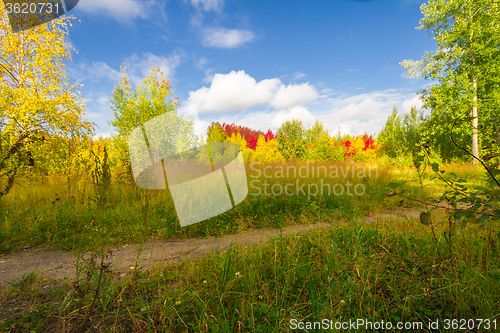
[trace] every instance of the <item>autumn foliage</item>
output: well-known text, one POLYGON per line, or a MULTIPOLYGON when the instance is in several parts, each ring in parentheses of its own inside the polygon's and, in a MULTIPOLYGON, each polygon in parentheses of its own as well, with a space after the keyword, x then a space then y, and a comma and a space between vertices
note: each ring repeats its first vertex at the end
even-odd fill
POLYGON ((270 129, 266 133, 259 131, 253 130, 247 127, 239 126, 234 123, 230 124, 223 123, 222 125, 218 122, 212 122, 207 131, 208 135, 213 132, 215 127, 217 127, 223 131, 225 135, 224 138, 231 138, 233 135, 240 134, 242 138, 246 141, 246 147, 255 150, 257 146, 258 140, 260 135, 263 135, 266 142, 275 139, 274 133, 270 129))
POLYGON ((239 145, 247 159, 262 161, 272 161, 292 159, 313 160, 325 160, 344 161, 351 160, 359 162, 365 162, 376 157, 376 142, 372 135, 365 134, 354 137, 346 135, 335 138, 331 137, 323 127, 322 123, 318 122, 308 130, 303 129, 300 121, 295 120, 294 122, 286 122, 280 129, 282 137, 281 144, 276 134, 269 130, 265 132, 233 123, 226 123, 212 122, 207 131, 208 141, 214 142, 232 142, 239 145), (300 137, 295 136, 293 146, 300 150, 293 154, 288 151, 291 146, 283 141, 292 138, 287 134, 290 126, 296 127, 300 137))

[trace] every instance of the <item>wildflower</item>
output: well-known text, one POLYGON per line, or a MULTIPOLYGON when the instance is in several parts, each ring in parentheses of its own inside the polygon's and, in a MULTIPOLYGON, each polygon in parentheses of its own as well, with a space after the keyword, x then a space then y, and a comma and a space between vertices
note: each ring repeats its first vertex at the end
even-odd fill
POLYGON ((203 284, 207 284, 207 281, 205 280, 204 279, 203 284))
POLYGON ((422 146, 425 148, 429 148, 429 145, 428 144, 424 142, 423 144, 422 142, 422 146))
POLYGON ((264 298, 262 297, 264 296, 260 295, 257 297, 261 300, 264 298))
POLYGON ((236 272, 235 275, 237 278, 240 278, 241 276, 240 272, 236 272))
POLYGON ((181 301, 176 301, 175 305, 180 305, 181 303, 181 301))
POLYGON ((344 305, 342 304, 345 304, 345 302, 346 301, 342 300, 341 299, 340 304, 344 305))

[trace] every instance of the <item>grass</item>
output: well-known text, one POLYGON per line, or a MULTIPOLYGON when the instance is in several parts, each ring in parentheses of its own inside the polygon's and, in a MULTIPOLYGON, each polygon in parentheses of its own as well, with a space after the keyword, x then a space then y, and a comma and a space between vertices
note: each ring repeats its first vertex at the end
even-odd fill
MULTIPOLYGON (((223 252, 217 252, 199 259, 147 270, 137 269, 127 277, 121 279, 100 266, 99 262, 89 262, 78 287, 64 282, 53 282, 44 289, 45 282, 40 280, 38 285, 32 283, 29 290, 14 289, 3 291, 0 329, 12 332, 34 331, 75 332, 84 325, 108 332, 144 331, 149 332, 290 332, 293 324, 319 321, 325 318, 338 321, 361 318, 374 322, 422 322, 422 330, 406 330, 429 332, 428 321, 479 318, 500 319, 499 282, 486 273, 481 267, 484 252, 479 242, 483 235, 475 229, 467 229, 458 237, 451 254, 443 237, 436 245, 427 229, 416 222, 389 221, 385 224, 370 226, 358 223, 344 224, 287 237, 276 237, 266 244, 249 248, 231 247, 223 252), (14 311, 11 304, 15 298, 18 302, 18 309, 14 311)), ((491 271, 499 271, 499 253, 495 250, 491 271)), ((441 328, 441 332, 457 330, 441 328)), ((361 328, 353 331, 365 331, 361 328)))
POLYGON ((8 284, 12 287, 18 288, 22 289, 30 286, 36 279, 39 275, 39 273, 35 271, 33 271, 29 273, 24 275, 23 276, 19 281, 7 281, 8 284))
MULTIPOLYGON (((100 205, 93 201, 94 194, 91 180, 85 176, 64 179, 56 176, 40 179, 20 180, 9 195, 2 199, 0 214, 0 252, 6 253, 18 250, 26 246, 48 245, 55 248, 71 250, 92 250, 101 246, 144 241, 156 237, 166 239, 177 238, 218 236, 253 228, 276 227, 276 219, 284 212, 283 225, 310 223, 327 220, 333 216, 340 218, 348 217, 356 219, 373 212, 375 202, 380 210, 394 203, 384 201, 387 183, 396 179, 408 178, 411 173, 397 174, 394 168, 378 167, 375 172, 374 165, 345 163, 341 164, 322 163, 318 164, 288 163, 283 165, 247 165, 249 194, 236 208, 200 223, 180 228, 170 191, 143 190, 134 186, 121 184, 115 181, 107 196, 106 205, 100 205), (296 176, 290 171, 287 177, 274 177, 281 167, 296 169, 296 176), (354 194, 354 185, 359 183, 358 194, 364 188, 363 195, 348 195, 348 182, 352 183, 350 193, 354 194), (278 195, 277 189, 285 190, 287 184, 292 185, 287 188, 292 195, 278 195), (312 171, 322 167, 328 168, 328 178, 322 169, 313 176, 312 171), (266 166, 273 168, 265 170, 274 176, 268 179, 262 171, 266 166), (308 189, 313 184, 317 184, 318 195, 314 195, 314 188, 308 189), (306 175, 306 169, 311 173, 305 178, 298 174, 306 175), (327 194, 326 184, 330 187, 330 195, 327 194), (338 171, 338 177, 334 174, 335 167, 338 171), (321 196, 322 184, 325 192, 321 196), (366 173, 361 172, 362 168, 366 168, 366 173)), ((410 193, 418 197, 422 196, 416 186, 407 186, 410 193)))
MULTIPOLYGON (((76 265, 78 280, 47 281, 34 272, 17 281, 11 281, 11 288, 0 291, 0 331, 17 332, 83 332, 88 331, 121 332, 290 332, 302 325, 310 325, 309 332, 322 331, 313 323, 326 319, 336 322, 363 319, 373 322, 403 322, 422 326, 400 331, 437 331, 429 323, 440 319, 438 332, 453 332, 458 329, 444 327, 445 319, 466 321, 474 318, 489 319, 491 325, 500 326, 500 272, 498 226, 494 224, 495 244, 487 251, 487 229, 479 230, 476 225, 458 228, 450 239, 448 214, 433 215, 434 231, 415 220, 379 221, 369 225, 360 222, 360 218, 378 210, 394 210, 402 198, 386 196, 388 183, 410 180, 404 187, 407 196, 420 199, 442 193, 442 187, 432 185, 430 171, 422 178, 426 194, 422 193, 415 169, 379 166, 377 176, 365 177, 346 169, 370 164, 318 164, 288 163, 247 167, 249 184, 255 181, 250 191, 261 188, 260 195, 250 195, 234 209, 204 222, 181 228, 176 221, 172 200, 165 192, 140 190, 115 183, 104 207, 92 201, 91 183, 74 179, 70 190, 66 179, 48 178, 42 183, 22 183, 3 201, 0 215, 1 251, 9 252, 28 245, 48 244, 57 248, 94 251, 90 259, 80 258, 76 265), (124 277, 108 268, 113 255, 107 251, 107 246, 120 243, 141 242, 152 237, 173 238, 215 236, 248 229, 269 227, 276 228, 293 224, 335 220, 331 228, 311 230, 306 233, 274 238, 265 244, 251 247, 233 246, 198 259, 145 269, 139 266, 124 277), (321 186, 325 178, 330 185, 363 184, 365 191, 363 195, 309 195, 308 191, 291 196, 271 194, 273 189, 296 183, 297 179, 305 184, 321 186), (312 175, 310 170, 322 165, 331 170, 344 168, 337 177, 312 175), (280 170, 298 170, 309 171, 308 176, 280 175, 280 170), (264 181, 268 182, 269 196, 264 193, 264 181)), ((468 180, 483 175, 477 168, 452 165, 443 167, 468 180)), ((477 320, 468 330, 487 331, 477 320)), ((364 327, 344 331, 378 331, 364 327)))

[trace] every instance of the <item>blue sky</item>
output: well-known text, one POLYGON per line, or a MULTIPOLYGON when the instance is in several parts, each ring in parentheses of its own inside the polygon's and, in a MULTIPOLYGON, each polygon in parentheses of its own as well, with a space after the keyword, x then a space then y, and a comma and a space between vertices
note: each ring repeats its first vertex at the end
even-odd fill
POLYGON ((420 10, 421 0, 400 0, 357 1, 349 0, 309 1, 173 0, 82 0, 70 13, 78 19, 70 30, 70 41, 77 51, 68 65, 70 79, 84 85, 81 90, 89 120, 97 123, 96 135, 110 136, 114 129, 107 123, 114 117, 109 101, 115 86, 120 80, 120 65, 124 62, 134 87, 149 74, 151 67, 159 66, 168 77, 182 106, 196 107, 202 129, 212 121, 229 122, 265 131, 269 129, 276 131, 283 122, 294 118, 302 120, 307 128, 319 119, 333 134, 340 128, 342 132, 354 135, 366 133, 374 134, 380 131, 395 104, 402 113, 410 111, 411 105, 422 106, 415 94, 427 81, 408 79, 399 63, 406 59, 420 59, 425 51, 435 51, 435 42, 426 32, 416 29, 422 16, 420 10))

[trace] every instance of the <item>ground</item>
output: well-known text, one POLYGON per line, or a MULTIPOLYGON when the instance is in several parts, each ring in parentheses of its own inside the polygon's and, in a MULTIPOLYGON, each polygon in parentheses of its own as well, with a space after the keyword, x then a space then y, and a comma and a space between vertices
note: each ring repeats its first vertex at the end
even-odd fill
MULTIPOLYGON (((206 253, 228 248, 232 242, 239 245, 255 245, 281 233, 286 235, 305 231, 312 228, 328 228, 338 222, 332 220, 308 225, 298 225, 277 229, 262 229, 248 231, 216 238, 172 240, 154 239, 142 244, 127 244, 110 248, 105 262, 110 263, 112 270, 124 277, 138 267, 146 268, 169 262, 173 262, 198 257, 206 253)), ((79 257, 70 251, 55 250, 42 246, 33 248, 27 248, 18 252, 0 256, 0 289, 8 286, 8 281, 18 281, 25 276, 35 271, 45 278, 57 280, 65 278, 74 279, 76 275, 75 263, 79 257)), ((402 208, 402 209, 375 213, 358 220, 357 223, 373 224, 391 220, 402 220, 406 219, 418 223, 420 210, 402 208)), ((81 255, 86 259, 90 258, 91 254, 87 253, 81 255)))

